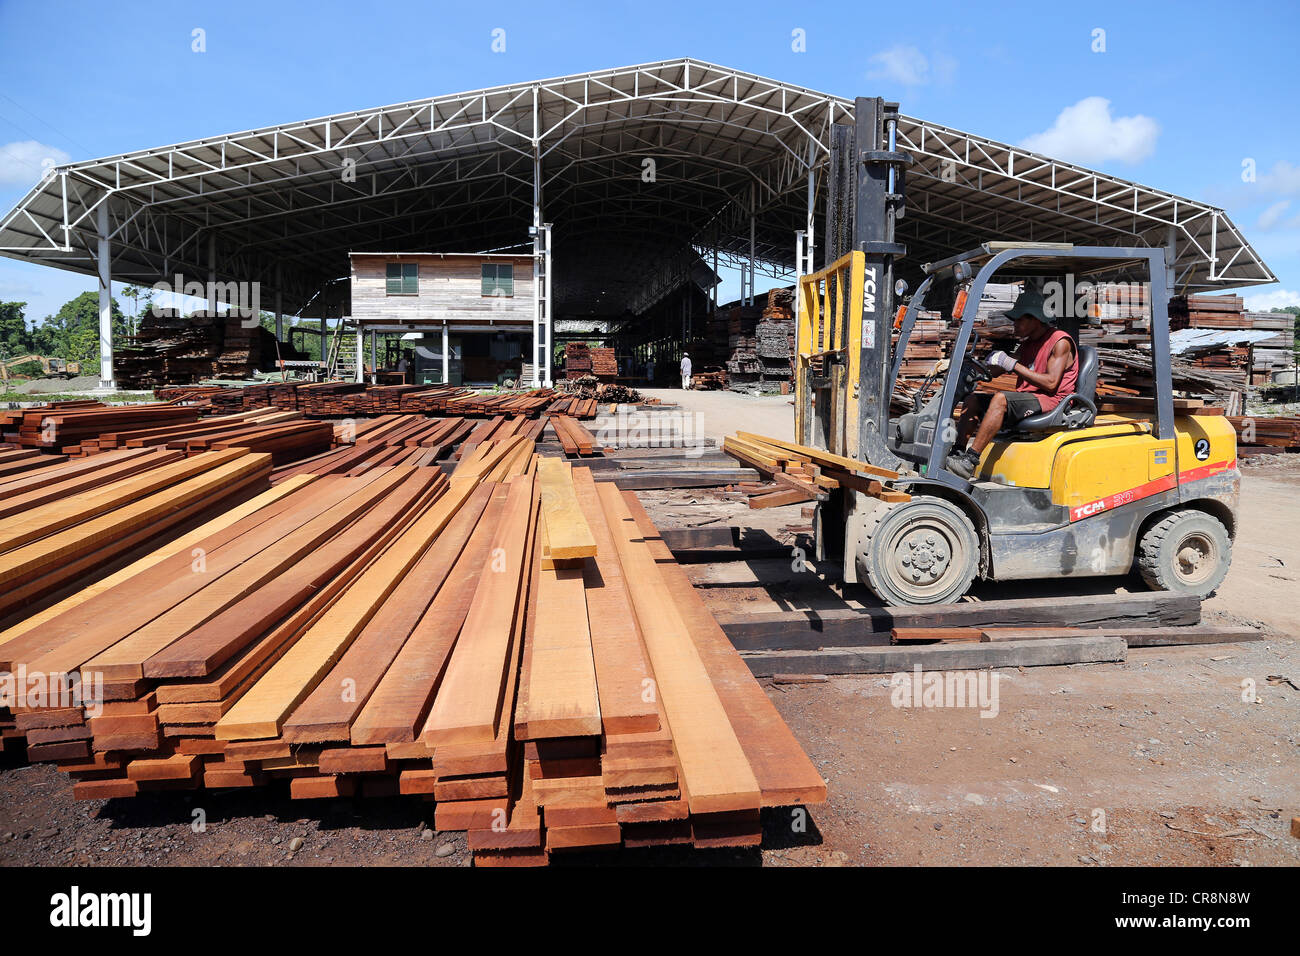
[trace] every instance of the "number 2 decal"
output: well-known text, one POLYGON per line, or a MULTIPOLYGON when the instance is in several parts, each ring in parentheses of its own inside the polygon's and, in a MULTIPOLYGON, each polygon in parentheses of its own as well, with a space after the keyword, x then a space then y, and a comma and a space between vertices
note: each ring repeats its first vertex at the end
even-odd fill
POLYGON ((1196 440, 1194 447, 1194 453, 1197 460, 1204 461, 1208 459, 1210 454, 1210 442, 1203 438, 1196 440))

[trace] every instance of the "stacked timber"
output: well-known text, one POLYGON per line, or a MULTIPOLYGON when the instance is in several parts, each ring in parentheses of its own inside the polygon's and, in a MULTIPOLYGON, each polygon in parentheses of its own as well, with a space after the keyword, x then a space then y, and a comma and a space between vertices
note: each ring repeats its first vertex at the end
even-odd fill
POLYGON ((103 432, 195 422, 199 416, 198 408, 167 403, 151 403, 136 405, 108 406, 103 405, 38 407, 19 410, 5 427, 15 429, 17 443, 26 447, 74 450, 83 440, 94 438, 103 432))
POLYGON ((591 351, 585 343, 571 342, 565 344, 564 363, 565 378, 571 380, 575 380, 592 374, 592 360, 591 351))
POLYGON ((254 454, 242 448, 229 448, 187 457, 171 449, 123 449, 86 461, 69 462, 14 476, 2 486, 23 509, 7 515, 0 530, 0 578, 6 585, 0 592, 0 620, 38 608, 39 602, 71 585, 83 586, 103 569, 190 522, 267 487, 272 461, 268 454, 254 454))
POLYGON ((745 432, 724 438, 723 451, 744 465, 752 467, 771 484, 742 483, 741 488, 749 494, 748 507, 755 509, 826 500, 829 492, 841 488, 856 490, 886 502, 909 501, 911 495, 891 487, 889 483, 898 479, 899 473, 819 449, 745 432))
POLYGON ((5 410, 0 408, 0 440, 15 445, 19 444, 18 432, 26 416, 34 416, 34 420, 38 422, 47 415, 75 409, 101 409, 110 407, 96 400, 66 400, 46 403, 31 407, 5 410))
POLYGON ((612 379, 618 377, 618 366, 614 348, 599 347, 590 349, 591 367, 591 374, 600 379, 612 379))
POLYGON ((248 328, 237 316, 226 314, 215 316, 199 313, 189 316, 165 316, 151 310, 143 316, 138 334, 129 337, 116 353, 114 370, 119 386, 126 388, 146 388, 193 383, 212 378, 242 378, 273 367, 277 353, 274 335, 258 325, 248 328))
POLYGON ((595 444, 595 440, 591 433, 574 418, 567 415, 551 415, 548 421, 561 445, 565 455, 571 458, 598 455, 602 453, 602 449, 595 444))
POLYGON ((299 409, 309 415, 325 417, 335 417, 362 414, 369 412, 369 403, 366 386, 362 383, 334 381, 301 384, 295 392, 299 409))
POLYGON ((377 468, 358 476, 299 474, 0 634, 0 669, 70 675, 103 688, 102 710, 63 700, 22 704, 4 718, 26 736, 30 758, 53 761, 72 777, 77 798, 127 797, 157 789, 255 787, 286 782, 294 799, 406 794, 434 801, 436 829, 465 831, 479 866, 537 865, 570 850, 628 845, 752 846, 761 842, 760 809, 825 801, 825 784, 667 550, 634 497, 558 460, 536 458, 531 440, 518 436, 482 442, 461 459, 449 477, 431 468, 377 468), (204 554, 205 574, 189 573, 194 553, 204 554))
POLYGON ((550 403, 547 409, 547 416, 558 416, 563 415, 578 419, 590 419, 596 416, 598 409, 598 400, 594 398, 586 399, 575 396, 560 398, 550 403))
POLYGON ((1300 452, 1300 417, 1276 416, 1272 417, 1258 416, 1249 417, 1229 416, 1228 421, 1232 424, 1238 435, 1238 454, 1244 455, 1290 452, 1300 452))

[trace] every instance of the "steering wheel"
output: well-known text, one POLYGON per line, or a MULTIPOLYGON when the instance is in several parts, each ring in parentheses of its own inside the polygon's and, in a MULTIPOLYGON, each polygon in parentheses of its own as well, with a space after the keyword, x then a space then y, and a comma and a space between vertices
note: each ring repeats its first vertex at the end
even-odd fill
POLYGON ((960 378, 956 400, 961 401, 974 391, 978 383, 990 381, 994 378, 995 374, 991 366, 974 356, 974 351, 979 341, 979 332, 972 330, 967 352, 963 360, 960 371, 960 378))

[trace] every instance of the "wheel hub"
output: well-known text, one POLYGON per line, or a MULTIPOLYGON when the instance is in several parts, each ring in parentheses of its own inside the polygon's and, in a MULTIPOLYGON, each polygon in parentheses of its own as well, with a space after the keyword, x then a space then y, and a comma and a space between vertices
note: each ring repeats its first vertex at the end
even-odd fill
POLYGON ((899 561, 905 575, 915 582, 928 584, 938 580, 948 568, 951 558, 951 552, 941 536, 928 529, 915 529, 906 535, 900 542, 898 551, 899 561))
POLYGON ((1189 536, 1181 542, 1176 554, 1176 568, 1179 575, 1187 581, 1196 582, 1212 573, 1217 563, 1212 542, 1204 535, 1196 534, 1189 536))

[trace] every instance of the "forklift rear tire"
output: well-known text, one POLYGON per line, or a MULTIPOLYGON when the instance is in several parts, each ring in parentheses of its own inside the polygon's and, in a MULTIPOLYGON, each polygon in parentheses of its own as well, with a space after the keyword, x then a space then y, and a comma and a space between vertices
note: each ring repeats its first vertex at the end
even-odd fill
POLYGON ((979 537, 969 517, 951 501, 931 496, 916 496, 909 501, 882 505, 869 516, 858 545, 857 561, 860 577, 885 604, 893 606, 940 604, 956 601, 968 590, 978 570, 980 557, 979 537))
POLYGON ((1197 509, 1182 509, 1166 514, 1149 527, 1140 539, 1137 550, 1137 568, 1149 588, 1206 597, 1219 586, 1228 572, 1231 556, 1231 543, 1224 525, 1212 515, 1197 509))

